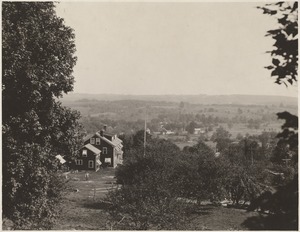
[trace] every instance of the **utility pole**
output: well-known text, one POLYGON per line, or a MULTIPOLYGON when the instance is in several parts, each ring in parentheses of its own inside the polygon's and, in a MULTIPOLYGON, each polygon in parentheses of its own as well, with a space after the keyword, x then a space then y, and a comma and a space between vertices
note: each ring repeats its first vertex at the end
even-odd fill
POLYGON ((144 133, 144 158, 146 154, 146 139, 147 131, 146 133, 147 127, 147 107, 145 110, 145 118, 144 133))
POLYGON ((254 163, 253 150, 254 150, 253 147, 253 143, 249 142, 251 143, 249 143, 246 136, 244 136, 244 145, 245 143, 244 153, 245 157, 248 157, 248 154, 252 155, 251 156, 251 165, 255 164, 254 163))
POLYGON ((254 147, 254 143, 253 142, 250 144, 250 148, 251 160, 251 161, 252 166, 254 162, 253 153, 255 151, 254 147))
POLYGON ((251 146, 250 150, 251 148, 250 153, 251 151, 251 164, 253 165, 254 162, 253 157, 253 148, 251 146))
POLYGON ((244 155, 247 159, 247 139, 245 135, 244 138, 244 155))

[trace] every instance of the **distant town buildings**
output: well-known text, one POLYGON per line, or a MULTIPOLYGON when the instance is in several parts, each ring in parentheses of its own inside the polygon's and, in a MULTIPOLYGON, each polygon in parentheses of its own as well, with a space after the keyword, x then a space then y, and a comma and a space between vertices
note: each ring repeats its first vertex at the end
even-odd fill
POLYGON ((194 128, 194 133, 195 135, 204 134, 206 132, 204 128, 194 128))

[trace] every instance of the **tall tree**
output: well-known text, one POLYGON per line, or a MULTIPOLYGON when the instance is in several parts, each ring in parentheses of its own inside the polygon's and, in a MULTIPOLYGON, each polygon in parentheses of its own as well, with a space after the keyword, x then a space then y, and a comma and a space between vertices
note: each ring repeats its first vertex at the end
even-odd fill
MULTIPOLYGON (((270 51, 272 58, 272 65, 265 67, 266 68, 272 70, 271 75, 272 77, 276 77, 275 83, 279 84, 284 83, 287 87, 287 82, 293 85, 298 79, 298 1, 294 2, 282 2, 266 4, 264 7, 257 7, 263 10, 263 13, 276 17, 278 23, 278 27, 267 32, 266 36, 271 36, 275 40, 274 49, 270 51)), ((277 113, 279 119, 283 119, 287 122, 282 126, 283 132, 278 135, 278 137, 288 143, 292 151, 298 151, 298 117, 287 112, 277 113)))
POLYGON ((186 131, 187 130, 189 134, 194 134, 195 130, 196 126, 197 128, 197 123, 195 121, 191 121, 186 127, 186 131))
POLYGON ((218 151, 222 152, 228 148, 230 144, 231 140, 230 138, 231 136, 232 135, 221 126, 217 128, 217 129, 213 134, 211 138, 211 140, 217 143, 216 147, 218 151))
MULTIPOLYGON (((265 68, 272 70, 271 76, 276 78, 275 83, 280 84, 284 83, 287 87, 287 83, 294 84, 297 82, 298 64, 298 2, 280 2, 276 3, 267 4, 263 7, 259 7, 257 8, 262 9, 264 14, 268 14, 277 18, 278 28, 273 30, 269 30, 267 36, 271 36, 275 40, 274 49, 270 51, 272 58, 272 65, 265 68)), ((272 222, 272 225, 267 228, 253 228, 256 229, 261 229, 292 230, 297 230, 298 226, 298 174, 296 169, 293 181, 286 181, 285 185, 279 187, 274 194, 270 194, 267 198, 262 201, 260 200, 258 204, 261 208, 265 207, 267 202, 269 212, 275 213, 263 219, 263 220, 272 222)), ((273 156, 273 161, 279 161, 288 154, 284 149, 288 148, 284 145, 288 143, 290 151, 298 153, 298 117, 287 112, 277 113, 279 119, 283 119, 287 121, 282 127, 283 131, 276 137, 280 138, 278 145, 282 145, 283 155, 282 151, 278 151, 280 147, 277 146, 277 151, 275 150, 275 156, 273 156)), ((265 223, 255 219, 257 224, 263 225, 265 223)), ((249 223, 246 219, 245 223, 249 223)))
POLYGON ((2 126, 3 146, 3 216, 13 221, 15 228, 21 229, 44 228, 49 228, 51 221, 55 218, 57 210, 56 206, 61 196, 62 182, 57 174, 59 163, 54 156, 59 154, 70 157, 75 155, 82 136, 80 125, 77 121, 79 117, 79 113, 62 106, 57 100, 63 93, 67 93, 73 89, 74 77, 72 76, 73 68, 76 62, 73 30, 65 25, 63 19, 56 16, 54 2, 2 2, 2 86, 3 122, 2 126))

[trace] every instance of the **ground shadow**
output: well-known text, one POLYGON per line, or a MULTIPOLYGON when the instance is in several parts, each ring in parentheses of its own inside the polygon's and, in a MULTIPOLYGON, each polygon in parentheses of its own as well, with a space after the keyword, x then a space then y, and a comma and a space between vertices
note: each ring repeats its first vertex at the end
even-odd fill
POLYGON ((191 212, 191 215, 195 215, 199 216, 200 214, 200 216, 204 215, 208 215, 212 213, 210 212, 198 210, 195 210, 191 212))
POLYGON ((191 215, 198 215, 196 216, 203 215, 208 215, 212 213, 212 210, 214 210, 215 206, 211 206, 213 205, 209 206, 201 206, 195 207, 195 208, 191 210, 191 215))
POLYGON ((288 215, 272 215, 260 214, 260 215, 248 218, 241 224, 250 230, 298 230, 298 220, 293 219, 288 215))
POLYGON ((83 207, 91 209, 93 209, 106 210, 110 208, 111 206, 112 205, 108 202, 102 201, 94 202, 94 201, 92 202, 85 202, 83 205, 83 207))

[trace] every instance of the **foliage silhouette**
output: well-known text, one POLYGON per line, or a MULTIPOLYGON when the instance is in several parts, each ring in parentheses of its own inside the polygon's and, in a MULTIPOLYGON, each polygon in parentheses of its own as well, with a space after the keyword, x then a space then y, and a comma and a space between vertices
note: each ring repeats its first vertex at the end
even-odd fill
POLYGON ((82 132, 78 120, 80 116, 79 113, 62 106, 57 100, 63 93, 67 93, 73 89, 74 78, 72 72, 77 59, 74 55, 75 51, 74 34, 72 29, 64 25, 63 19, 56 16, 54 3, 48 2, 2 2, 2 48, 3 56, 2 62, 3 66, 2 73, 2 102, 3 106, 2 123, 3 191, 3 217, 11 220, 14 224, 13 229, 51 229, 51 224, 59 212, 59 204, 63 188, 63 180, 59 177, 60 164, 54 156, 62 155, 68 158, 74 157, 81 142, 82 132))
MULTIPOLYGON (((265 68, 272 70, 271 76, 276 78, 275 83, 279 84, 284 83, 287 87, 287 82, 291 84, 297 83, 298 59, 298 2, 278 2, 264 5, 266 7, 258 7, 266 14, 277 16, 278 28, 274 30, 269 30, 267 36, 271 36, 275 41, 274 50, 270 52, 272 57, 272 65, 265 68)), ((272 194, 262 195, 256 199, 256 205, 264 210, 269 210, 272 214, 267 216, 261 217, 250 218, 243 223, 251 229, 265 229, 288 230, 298 230, 298 172, 296 166, 294 178, 290 181, 287 179, 283 185, 277 187, 277 191, 272 194)), ((283 154, 277 151, 276 155, 272 157, 273 161, 278 162, 287 156, 290 151, 295 158, 298 154, 298 117, 287 112, 277 113, 279 119, 283 119, 286 121, 282 127, 283 131, 276 136, 280 139, 277 146, 277 150, 281 146, 284 151, 283 154)), ((298 163, 298 157, 294 160, 298 163)))
POLYGON ((264 14, 267 14, 277 18, 278 26, 276 29, 269 30, 265 36, 271 36, 275 41, 273 50, 269 52, 272 57, 272 65, 264 67, 272 71, 271 76, 276 78, 275 83, 280 84, 284 83, 287 87, 287 82, 291 85, 297 82, 298 58, 298 1, 294 2, 282 2, 267 4, 263 7, 259 7, 257 8, 262 9, 264 14))

